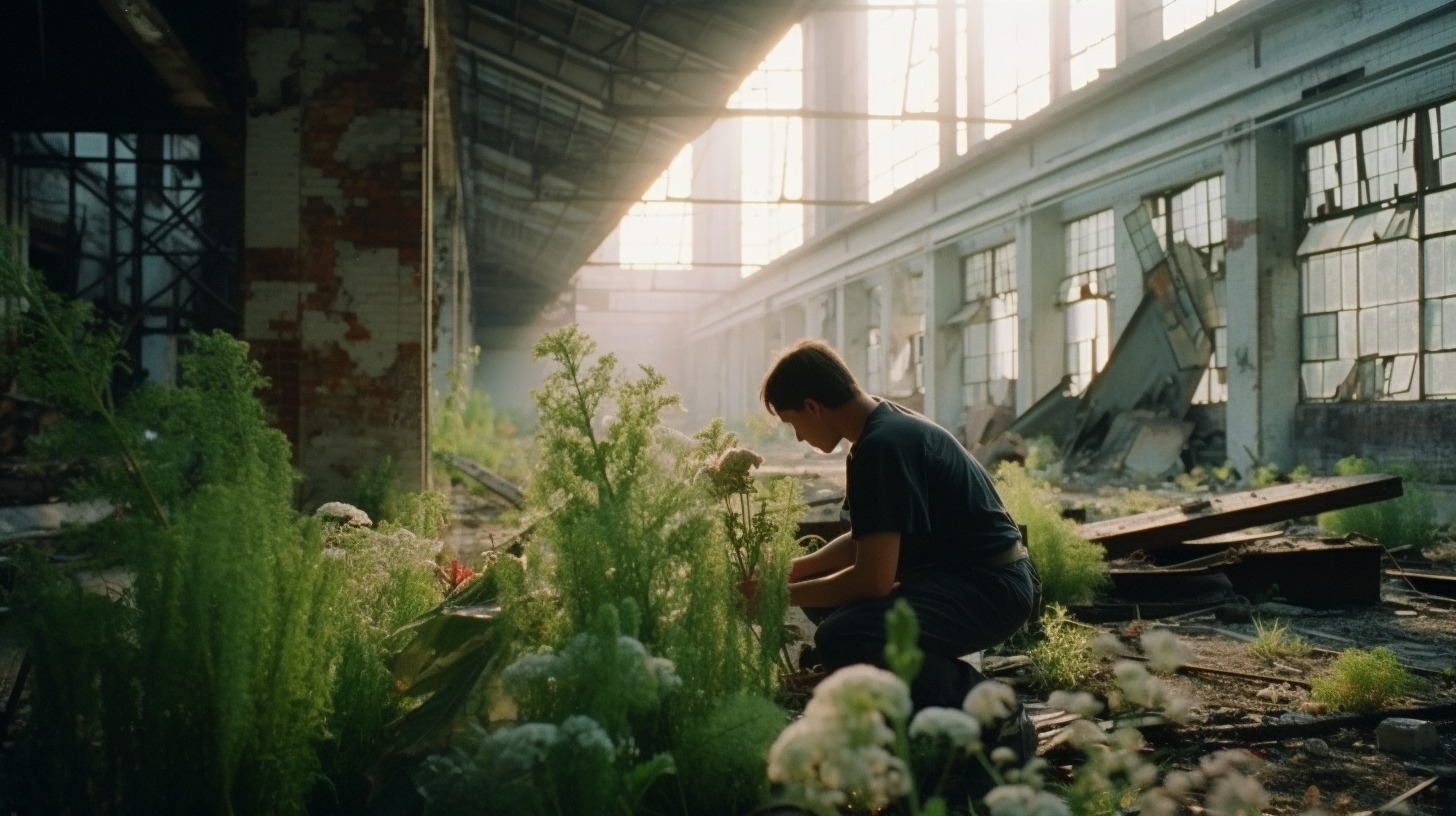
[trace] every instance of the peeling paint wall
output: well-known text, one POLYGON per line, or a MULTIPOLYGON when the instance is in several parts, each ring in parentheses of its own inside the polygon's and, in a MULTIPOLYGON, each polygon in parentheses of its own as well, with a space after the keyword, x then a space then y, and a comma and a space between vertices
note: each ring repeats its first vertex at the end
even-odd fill
POLYGON ((423 216, 426 96, 429 83, 423 0, 255 0, 250 6, 247 52, 254 88, 248 110, 243 271, 244 335, 272 384, 265 398, 292 442, 305 480, 303 499, 309 504, 352 497, 355 476, 389 456, 397 464, 401 489, 420 489, 427 481, 427 345, 430 303, 423 216))

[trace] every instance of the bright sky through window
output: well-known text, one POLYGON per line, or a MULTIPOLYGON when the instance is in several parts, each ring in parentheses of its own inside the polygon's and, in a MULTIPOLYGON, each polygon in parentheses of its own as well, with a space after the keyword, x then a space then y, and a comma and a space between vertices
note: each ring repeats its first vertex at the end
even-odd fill
POLYGON ((620 265, 627 268, 688 269, 692 263, 692 204, 668 199, 690 197, 693 175, 691 143, 678 154, 667 170, 631 209, 620 225, 620 265))
MULTIPOLYGON (((799 117, 749 117, 742 120, 742 196, 746 203, 740 207, 741 235, 741 256, 745 275, 803 243, 803 205, 797 203, 803 196, 803 120, 799 117)), ((803 107, 803 39, 801 27, 795 25, 728 101, 728 108, 795 110, 803 107)))
MULTIPOLYGON (((872 5, 888 7, 868 11, 869 50, 869 72, 868 105, 870 114, 936 113, 939 109, 937 35, 937 14, 935 8, 894 9, 902 0, 872 0, 872 5)), ((935 121, 873 119, 868 122, 869 200, 878 200, 935 169, 939 162, 939 126, 935 121)))
MULTIPOLYGON (((1022 119, 1047 105, 1051 96, 1049 12, 1049 0, 987 0, 984 7, 985 81, 986 117, 997 119, 1022 119)), ((988 123, 984 131, 988 137, 1007 129, 1009 125, 988 123)))

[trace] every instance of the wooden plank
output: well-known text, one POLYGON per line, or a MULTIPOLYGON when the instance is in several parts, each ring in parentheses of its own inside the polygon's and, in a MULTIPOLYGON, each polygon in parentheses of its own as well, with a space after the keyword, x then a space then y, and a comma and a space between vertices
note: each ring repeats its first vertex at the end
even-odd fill
POLYGON ((479 483, 508 502, 514 507, 521 508, 524 503, 524 495, 520 488, 503 478, 495 474, 473 460, 457 454, 449 454, 444 457, 448 464, 479 483))
POLYGON ((1360 475, 1322 478, 1307 482, 1284 484, 1243 492, 1218 495, 1147 513, 1081 525, 1080 533, 1084 538, 1103 545, 1109 558, 1124 557, 1138 550, 1150 550, 1308 515, 1399 497, 1403 493, 1401 477, 1383 474, 1360 475))

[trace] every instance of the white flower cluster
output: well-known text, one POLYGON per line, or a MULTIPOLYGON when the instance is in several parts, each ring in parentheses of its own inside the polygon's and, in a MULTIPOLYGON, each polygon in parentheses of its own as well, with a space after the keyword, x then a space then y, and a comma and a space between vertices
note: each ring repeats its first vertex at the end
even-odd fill
POLYGON ((1142 648, 1150 669, 1159 674, 1171 673, 1192 661, 1192 651, 1172 632, 1165 629, 1154 629, 1143 632, 1140 638, 1142 648))
POLYGON ((1140 800, 1141 812, 1147 816, 1176 816, 1184 812, 1186 806, 1193 803, 1193 795, 1199 791, 1206 791, 1203 806, 1206 812, 1215 816, 1257 816, 1270 801, 1269 794, 1252 774, 1263 762, 1244 749, 1230 749, 1202 758, 1198 769, 1190 771, 1171 771, 1165 777, 1163 786, 1149 791, 1140 800))
POLYGON ((506 780, 529 778, 552 759, 552 754, 561 749, 576 757, 590 757, 602 762, 611 762, 616 749, 611 739, 598 723, 588 717, 577 715, 568 718, 558 726, 550 723, 532 722, 484 733, 478 726, 473 726, 478 741, 474 759, 476 767, 499 779, 506 780))
POLYGON ((1113 696, 1115 709, 1130 707, 1157 712, 1171 722, 1182 723, 1187 721, 1192 707, 1192 701, 1173 694, 1161 680, 1152 674, 1143 663, 1130 660, 1120 660, 1114 664, 1113 669, 1119 691, 1113 696))
POLYGON ((896 737, 891 723, 903 723, 912 709, 908 688, 892 672, 862 664, 841 669, 818 685, 802 717, 782 732, 769 751, 768 772, 771 781, 784 785, 814 807, 835 808, 846 805, 876 810, 909 792, 909 769, 890 749, 896 737))
MULTIPOLYGON (((502 672, 502 682, 507 693, 518 700, 527 699, 535 689, 566 685, 576 680, 591 682, 591 675, 601 668, 597 663, 598 634, 584 632, 577 635, 559 652, 541 652, 521 657, 502 672)), ((633 689, 644 706, 658 700, 660 694, 676 689, 683 684, 671 660, 650 654, 641 642, 629 636, 619 635, 614 645, 612 669, 617 673, 616 682, 633 689)))

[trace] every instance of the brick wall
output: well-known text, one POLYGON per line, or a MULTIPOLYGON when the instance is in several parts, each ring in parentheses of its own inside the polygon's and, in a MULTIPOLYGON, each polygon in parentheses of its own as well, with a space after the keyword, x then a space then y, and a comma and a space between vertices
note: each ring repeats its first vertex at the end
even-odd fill
POLYGON ((427 481, 426 342, 428 275, 424 262, 422 200, 428 58, 423 42, 424 8, 421 0, 255 0, 250 5, 247 52, 254 89, 249 101, 244 200, 243 333, 272 383, 265 396, 281 429, 290 437, 305 481, 303 497, 308 505, 351 497, 354 476, 388 456, 395 460, 403 489, 419 489, 427 481))

